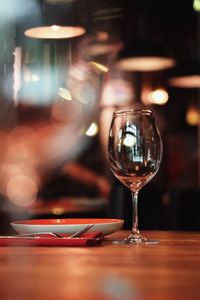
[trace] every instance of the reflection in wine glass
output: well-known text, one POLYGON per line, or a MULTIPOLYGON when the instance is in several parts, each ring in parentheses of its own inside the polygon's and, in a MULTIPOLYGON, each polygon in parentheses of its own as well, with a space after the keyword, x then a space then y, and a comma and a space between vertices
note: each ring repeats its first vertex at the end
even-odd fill
POLYGON ((137 244, 141 243, 148 244, 153 244, 159 242, 155 240, 150 240, 140 235, 138 227, 138 214, 137 210, 138 198, 138 193, 141 188, 154 177, 158 170, 160 165, 162 153, 162 142, 157 128, 155 123, 155 119, 152 110, 125 110, 123 111, 118 111, 114 112, 109 135, 108 152, 108 157, 111 170, 114 174, 123 184, 129 188, 132 194, 133 214, 133 225, 131 234, 124 240, 120 241, 115 241, 116 243, 137 244))

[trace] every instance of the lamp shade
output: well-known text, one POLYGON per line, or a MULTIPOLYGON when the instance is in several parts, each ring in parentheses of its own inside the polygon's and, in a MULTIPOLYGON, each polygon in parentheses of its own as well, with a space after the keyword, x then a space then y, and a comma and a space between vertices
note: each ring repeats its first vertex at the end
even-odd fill
POLYGON ((45 39, 60 39, 76 37, 81 35, 85 33, 85 29, 83 27, 79 26, 62 26, 54 24, 47 26, 42 26, 31 28, 27 30, 26 30, 24 34, 28 37, 32 38, 45 39))
POLYGON ((83 25, 81 20, 78 15, 80 8, 76 7, 79 4, 75 3, 71 3, 60 1, 62 2, 57 2, 41 1, 41 19, 40 23, 38 22, 37 26, 33 26, 26 29, 24 33, 26 37, 41 39, 62 39, 75 37, 83 35, 86 31, 83 25))
POLYGON ((175 59, 171 57, 168 53, 166 53, 165 49, 160 46, 156 45, 151 41, 136 41, 133 45, 126 47, 120 52, 117 59, 116 64, 117 69, 124 71, 154 71, 161 70, 173 67, 175 64, 175 59))
POLYGON ((168 74, 168 81, 169 85, 173 87, 186 88, 200 88, 200 61, 196 60, 198 61, 191 60, 191 61, 184 62, 180 62, 175 68, 171 69, 169 73, 168 74))

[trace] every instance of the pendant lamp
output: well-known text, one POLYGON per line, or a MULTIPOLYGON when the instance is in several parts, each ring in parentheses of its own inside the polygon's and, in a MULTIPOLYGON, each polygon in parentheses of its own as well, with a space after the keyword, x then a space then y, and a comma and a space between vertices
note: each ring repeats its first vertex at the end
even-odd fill
POLYGON ((78 7, 79 3, 75 2, 56 1, 54 2, 47 0, 42 0, 41 3, 41 22, 37 24, 37 26, 30 27, 26 29, 24 33, 27 37, 31 38, 42 39, 63 39, 77 37, 83 35, 86 31, 77 13, 80 12, 80 7, 78 7))
POLYGON ((193 60, 193 61, 182 62, 178 64, 177 65, 176 67, 169 71, 168 78, 168 84, 173 87, 182 88, 200 88, 200 61, 196 60, 197 61, 193 60))
POLYGON ((153 41, 145 40, 138 40, 140 41, 135 41, 132 45, 125 48, 119 53, 116 62, 116 68, 123 71, 157 71, 166 69, 175 66, 175 59, 171 56, 160 46, 156 45, 153 41))

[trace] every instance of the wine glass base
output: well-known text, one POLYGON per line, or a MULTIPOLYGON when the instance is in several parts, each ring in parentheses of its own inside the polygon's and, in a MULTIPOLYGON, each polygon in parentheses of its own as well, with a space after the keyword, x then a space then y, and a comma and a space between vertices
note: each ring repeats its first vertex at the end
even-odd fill
POLYGON ((130 234, 132 235, 130 235, 126 238, 122 240, 119 240, 113 241, 113 244, 141 244, 150 245, 154 245, 159 243, 159 240, 149 239, 146 238, 140 235, 130 234))

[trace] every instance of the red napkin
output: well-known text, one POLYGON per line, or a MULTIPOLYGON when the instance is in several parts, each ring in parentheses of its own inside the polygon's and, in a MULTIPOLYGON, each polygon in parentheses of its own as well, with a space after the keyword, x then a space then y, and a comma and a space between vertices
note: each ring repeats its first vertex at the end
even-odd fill
POLYGON ((14 237, 2 236, 0 238, 0 246, 52 246, 50 247, 59 246, 78 246, 76 247, 85 246, 94 246, 98 245, 102 242, 104 238, 101 232, 97 231, 93 232, 86 233, 81 236, 82 237, 73 238, 61 237, 63 238, 56 237, 52 237, 52 236, 47 234, 43 234, 35 236, 25 237, 18 237, 12 236, 14 237))

